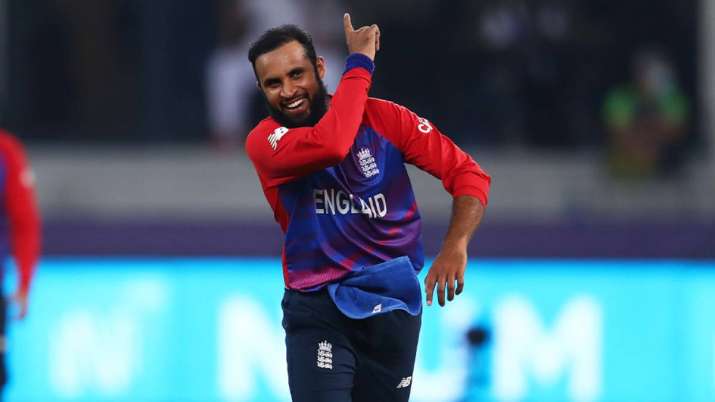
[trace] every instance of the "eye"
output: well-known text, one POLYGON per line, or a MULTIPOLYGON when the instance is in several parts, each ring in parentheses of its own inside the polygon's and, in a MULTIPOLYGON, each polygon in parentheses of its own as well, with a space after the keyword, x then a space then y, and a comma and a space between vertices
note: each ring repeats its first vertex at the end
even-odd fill
POLYGON ((296 79, 301 78, 303 74, 303 72, 301 71, 295 71, 291 73, 291 78, 296 79))

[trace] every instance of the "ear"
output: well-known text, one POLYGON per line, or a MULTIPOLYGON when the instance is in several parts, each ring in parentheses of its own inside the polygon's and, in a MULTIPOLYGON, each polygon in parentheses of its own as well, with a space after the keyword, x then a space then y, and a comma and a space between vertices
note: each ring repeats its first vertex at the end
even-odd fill
POLYGON ((255 83, 258 90, 261 91, 262 89, 262 88, 259 81, 256 81, 255 83))
POLYGON ((316 60, 316 68, 320 79, 323 80, 325 76, 326 72, 326 63, 325 59, 321 56, 318 56, 316 60))

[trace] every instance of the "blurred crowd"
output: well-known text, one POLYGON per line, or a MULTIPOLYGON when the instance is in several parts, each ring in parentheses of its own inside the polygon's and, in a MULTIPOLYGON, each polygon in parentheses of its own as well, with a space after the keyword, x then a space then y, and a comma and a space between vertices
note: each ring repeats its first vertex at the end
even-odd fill
POLYGON ((389 0, 217 0, 206 2, 183 0, 59 0, 51 2, 6 0, 8 27, 6 80, 7 88, 0 111, 0 123, 29 139, 93 142, 210 142, 222 149, 238 148, 249 128, 266 113, 245 53, 251 41, 267 28, 285 23, 296 23, 312 33, 319 53, 328 59, 328 90, 335 89, 345 54, 341 24, 342 12, 351 11, 356 24, 379 23, 383 32, 383 49, 377 60, 378 70, 371 94, 400 102, 431 120, 461 145, 557 150, 603 150, 612 173, 626 177, 675 172, 701 140, 696 115, 697 1, 633 0, 626 2, 575 0, 389 0))

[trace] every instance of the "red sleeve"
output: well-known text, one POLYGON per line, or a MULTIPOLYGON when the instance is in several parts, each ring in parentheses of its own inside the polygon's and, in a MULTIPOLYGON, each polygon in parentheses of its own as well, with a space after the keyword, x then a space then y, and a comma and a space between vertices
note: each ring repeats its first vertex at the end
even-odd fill
POLYGON ((294 128, 279 127, 273 119, 266 119, 251 132, 246 141, 246 150, 258 173, 273 185, 278 185, 339 163, 345 158, 353 143, 361 122, 371 81, 371 75, 365 68, 353 68, 344 74, 333 97, 327 112, 315 126, 294 128))
POLYGON ((34 176, 27 162, 22 145, 12 137, 0 131, 0 150, 6 167, 5 188, 5 205, 10 227, 10 243, 11 251, 19 272, 19 290, 28 292, 40 251, 40 221, 34 194, 34 176))
POLYGON ((462 195, 468 195, 478 198, 483 205, 487 206, 491 178, 471 157, 437 129, 432 122, 418 116, 407 108, 388 101, 371 98, 368 102, 368 117, 372 126, 401 151, 406 161, 429 173, 442 181, 444 188, 454 197, 462 195))

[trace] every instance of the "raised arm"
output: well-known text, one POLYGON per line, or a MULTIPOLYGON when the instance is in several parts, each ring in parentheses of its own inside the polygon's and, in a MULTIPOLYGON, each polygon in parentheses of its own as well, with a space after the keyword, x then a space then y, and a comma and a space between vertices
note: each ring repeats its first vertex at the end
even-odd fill
POLYGON ((345 71, 327 111, 315 126, 291 128, 282 127, 272 120, 266 120, 250 133, 246 145, 247 152, 260 175, 276 184, 280 184, 339 163, 344 159, 353 143, 362 119, 373 70, 375 53, 379 47, 379 28, 375 25, 354 29, 348 13, 344 17, 344 26, 347 45, 350 55, 347 59, 345 71))

